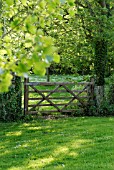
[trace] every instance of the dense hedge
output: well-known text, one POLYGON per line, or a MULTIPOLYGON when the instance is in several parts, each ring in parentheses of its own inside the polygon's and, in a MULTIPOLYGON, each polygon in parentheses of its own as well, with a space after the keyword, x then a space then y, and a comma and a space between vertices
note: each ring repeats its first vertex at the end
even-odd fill
POLYGON ((10 90, 6 93, 4 93, 0 94, 0 120, 9 121, 13 121, 19 119, 19 118, 21 115, 22 110, 21 107, 22 90, 21 85, 21 78, 16 76, 14 76, 13 82, 9 89, 10 90))

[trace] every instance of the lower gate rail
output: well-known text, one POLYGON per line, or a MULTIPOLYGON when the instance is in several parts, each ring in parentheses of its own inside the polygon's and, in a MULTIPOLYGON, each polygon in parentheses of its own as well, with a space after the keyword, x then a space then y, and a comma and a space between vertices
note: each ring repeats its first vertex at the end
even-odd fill
POLYGON ((93 100, 94 90, 94 83, 93 81, 89 82, 82 82, 78 83, 72 82, 29 82, 29 80, 27 77, 24 81, 24 114, 34 114, 45 113, 49 114, 53 112, 57 112, 64 113, 71 112, 75 111, 75 107, 78 105, 80 105, 82 107, 86 107, 88 103, 92 98, 93 100))

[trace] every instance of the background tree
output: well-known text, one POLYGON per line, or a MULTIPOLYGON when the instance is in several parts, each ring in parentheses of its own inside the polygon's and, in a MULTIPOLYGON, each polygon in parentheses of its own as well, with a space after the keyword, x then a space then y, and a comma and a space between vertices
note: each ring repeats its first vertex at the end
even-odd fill
POLYGON ((58 68, 61 69, 61 64, 62 62, 64 70, 66 65, 66 72, 69 73, 68 69, 69 70, 73 70, 70 68, 74 68, 75 64, 75 68, 79 68, 76 71, 80 69, 84 70, 84 67, 90 74, 90 70, 93 70, 93 72, 96 78, 96 84, 97 86, 96 91, 98 98, 99 99, 100 99, 99 103, 102 101, 104 93, 104 88, 106 71, 108 71, 108 75, 109 75, 111 71, 109 70, 113 69, 114 57, 113 58, 114 55, 111 49, 113 49, 113 41, 114 37, 113 28, 113 14, 114 2, 111 0, 101 0, 97 1, 89 0, 75 0, 71 7, 67 2, 66 4, 62 6, 62 9, 63 17, 60 23, 56 18, 55 21, 54 29, 52 29, 52 33, 49 28, 49 32, 51 32, 51 35, 56 37, 57 41, 56 41, 59 48, 60 55, 62 56, 61 58, 61 63, 58 65, 58 68), (75 63, 74 65, 72 64, 75 63), (81 69, 80 67, 81 64, 81 69))
POLYGON ((104 92, 105 77, 106 63, 108 61, 108 57, 107 53, 108 49, 108 41, 110 41, 110 31, 112 32, 111 27, 112 29, 113 24, 112 23, 112 19, 111 10, 113 9, 113 5, 114 5, 113 1, 100 0, 96 1, 90 1, 86 0, 82 5, 79 0, 74 1, 79 9, 81 8, 82 15, 81 18, 83 26, 86 36, 87 39, 90 39, 92 42, 94 50, 94 69, 96 77, 96 82, 97 86, 96 90, 97 94, 97 101, 99 106, 103 98, 104 92), (86 10, 86 14, 85 12, 86 10))

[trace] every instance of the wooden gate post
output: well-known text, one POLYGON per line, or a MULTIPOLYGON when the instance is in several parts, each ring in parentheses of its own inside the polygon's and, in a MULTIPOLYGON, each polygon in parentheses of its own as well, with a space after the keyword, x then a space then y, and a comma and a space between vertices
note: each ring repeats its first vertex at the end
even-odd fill
POLYGON ((29 91, 29 87, 27 83, 29 83, 29 78, 24 78, 24 114, 25 116, 28 112, 28 99, 29 91))
POLYGON ((90 87, 90 100, 93 101, 94 101, 94 88, 95 82, 93 77, 91 78, 90 79, 90 84, 91 82, 90 87))
POLYGON ((90 106, 93 102, 94 100, 94 87, 95 81, 94 83, 94 78, 90 78, 90 83, 88 87, 88 94, 89 100, 88 101, 90 106))

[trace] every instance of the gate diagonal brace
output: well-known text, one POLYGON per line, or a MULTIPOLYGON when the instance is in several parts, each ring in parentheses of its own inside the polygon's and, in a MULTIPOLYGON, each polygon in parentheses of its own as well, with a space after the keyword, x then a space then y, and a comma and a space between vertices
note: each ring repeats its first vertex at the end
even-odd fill
MULTIPOLYGON (((66 90, 68 92, 71 94, 73 95, 71 96, 75 96, 69 101, 69 103, 68 103, 62 108, 62 112, 64 108, 65 109, 69 104, 70 106, 70 103, 71 103, 76 99, 84 106, 86 105, 81 101, 79 97, 78 98, 79 94, 81 94, 83 91, 83 89, 81 93, 79 92, 76 96, 75 93, 70 90, 69 88, 64 85, 63 86, 66 90)), ((84 89, 85 89, 85 88, 84 87, 84 89)))
POLYGON ((61 109, 62 113, 66 107, 70 105, 70 103, 72 103, 75 99, 75 97, 73 97, 69 102, 65 104, 63 108, 61 109))
POLYGON ((84 87, 82 91, 77 94, 78 97, 86 88, 87 90, 88 85, 84 87))
POLYGON ((41 102, 39 102, 30 109, 29 111, 33 111, 31 110, 35 108, 38 106, 40 105, 38 104, 40 104, 45 100, 48 102, 60 112, 62 111, 59 109, 60 108, 56 106, 48 97, 52 94, 60 87, 62 86, 60 85, 59 85, 52 91, 46 96, 40 91, 33 86, 31 84, 30 87, 34 89, 34 91, 38 93, 38 94, 42 96, 42 100, 39 101, 41 102))
MULTIPOLYGON (((61 109, 63 111, 63 109, 65 109, 67 106, 69 106, 71 102, 72 103, 76 99, 79 100, 78 97, 89 86, 87 85, 86 87, 84 87, 84 89, 76 95, 74 94, 75 96, 61 109)), ((82 104, 81 100, 79 101, 82 105, 85 106, 84 103, 82 104)), ((66 86, 64 87, 66 90, 68 89, 69 90, 66 86), (67 88, 67 89, 66 88, 67 88)), ((68 91, 69 92, 69 91, 68 91)), ((72 91, 71 91, 72 92, 72 91)))

